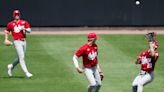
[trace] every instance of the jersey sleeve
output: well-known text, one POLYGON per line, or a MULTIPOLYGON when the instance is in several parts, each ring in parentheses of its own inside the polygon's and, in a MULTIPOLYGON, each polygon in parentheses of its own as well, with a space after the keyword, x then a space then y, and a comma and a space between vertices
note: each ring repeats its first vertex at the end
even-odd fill
POLYGON ((8 33, 12 30, 11 25, 12 24, 8 23, 6 28, 5 33, 8 33))
POLYGON ((142 51, 139 55, 140 57, 145 56, 146 52, 147 51, 142 51))
POLYGON ((79 57, 83 55, 85 51, 86 50, 82 47, 80 48, 78 48, 80 49, 76 51, 75 54, 78 58, 79 57))
POLYGON ((24 27, 27 28, 31 28, 29 23, 26 21, 25 20, 25 24, 24 27))

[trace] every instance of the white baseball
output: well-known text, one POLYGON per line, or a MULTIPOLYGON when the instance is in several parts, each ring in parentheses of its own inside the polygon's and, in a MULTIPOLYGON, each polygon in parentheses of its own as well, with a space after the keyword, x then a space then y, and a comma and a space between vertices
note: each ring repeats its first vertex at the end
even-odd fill
POLYGON ((139 5, 140 3, 140 1, 136 1, 136 5, 139 5))

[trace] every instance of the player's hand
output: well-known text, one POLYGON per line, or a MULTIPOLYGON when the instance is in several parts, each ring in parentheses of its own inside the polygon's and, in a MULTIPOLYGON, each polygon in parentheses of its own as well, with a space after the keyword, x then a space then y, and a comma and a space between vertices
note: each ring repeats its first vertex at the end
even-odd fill
POLYGON ((139 56, 138 55, 136 62, 135 60, 135 64, 140 64, 141 62, 141 58, 143 57, 139 56))
POLYGON ((77 67, 76 69, 79 73, 83 73, 84 71, 84 69, 77 67))
POLYGON ((4 43, 6 46, 10 46, 14 44, 10 41, 8 40, 5 40, 4 43))
POLYGON ((99 72, 101 80, 101 82, 104 78, 104 76, 103 72, 99 72))

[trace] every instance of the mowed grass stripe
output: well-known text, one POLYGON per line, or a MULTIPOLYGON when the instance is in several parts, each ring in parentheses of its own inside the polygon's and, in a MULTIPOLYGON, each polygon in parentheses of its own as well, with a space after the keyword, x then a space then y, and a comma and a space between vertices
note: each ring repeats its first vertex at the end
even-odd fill
MULTIPOLYGON (((72 48, 72 46, 76 46, 77 43, 73 43, 75 42, 73 41, 78 42, 80 41, 73 39, 76 37, 66 36, 65 37, 59 36, 52 36, 52 38, 48 38, 48 39, 43 38, 42 43, 44 43, 45 44, 41 44, 42 48, 48 56, 47 58, 50 58, 48 62, 51 62, 52 69, 49 69, 54 72, 54 77, 58 77, 60 81, 58 84, 62 84, 64 85, 60 85, 64 87, 64 89, 61 89, 61 87, 59 86, 54 87, 56 88, 60 88, 58 92, 60 91, 65 92, 74 92, 78 90, 80 91, 78 92, 82 92, 86 91, 86 80, 84 80, 84 76, 77 73, 72 62, 72 58, 75 49, 72 48), (72 43, 69 43, 70 42, 72 43)), ((54 81, 55 83, 55 80, 54 81)))
POLYGON ((98 44, 102 44, 100 45, 99 46, 99 60, 103 70, 104 70, 105 76, 105 78, 103 82, 102 92, 130 92, 131 85, 131 81, 133 77, 133 72, 131 71, 137 68, 133 66, 133 62, 134 60, 132 56, 127 55, 122 51, 115 46, 116 45, 111 43, 113 42, 110 42, 111 38, 110 36, 103 36, 100 40, 99 38, 98 44), (126 85, 128 86, 125 86, 126 85))
MULTIPOLYGON (((2 92, 86 92, 87 85, 88 83, 83 74, 78 74, 76 71, 72 62, 72 57, 75 50, 76 50, 87 41, 86 35, 72 35, 74 36, 68 35, 32 35, 27 37, 27 48, 26 59, 27 65, 29 69, 35 76, 31 79, 24 78, 22 71, 19 66, 16 67, 14 73, 15 78, 7 78, 7 71, 6 67, 8 63, 9 63, 14 59, 16 55, 14 47, 7 47, 0 43, 1 50, 0 48, 0 56, 1 60, 0 65, 0 88, 2 92)), ((131 84, 133 80, 139 71, 140 66, 136 66, 134 63, 135 60, 140 51, 147 48, 147 42, 143 35, 101 35, 101 38, 96 41, 99 47, 99 62, 105 74, 105 79, 104 79, 102 88, 100 92, 131 92, 131 84)), ((164 44, 163 42, 164 38, 163 34, 156 37, 159 40, 160 46, 158 50, 161 56, 158 61, 155 72, 155 78, 154 82, 145 87, 144 92, 163 92, 164 88, 163 89, 164 78, 163 80, 164 74, 164 65, 162 61, 164 60, 163 56, 164 54, 164 44)), ((81 60, 78 61, 81 63, 81 60)))

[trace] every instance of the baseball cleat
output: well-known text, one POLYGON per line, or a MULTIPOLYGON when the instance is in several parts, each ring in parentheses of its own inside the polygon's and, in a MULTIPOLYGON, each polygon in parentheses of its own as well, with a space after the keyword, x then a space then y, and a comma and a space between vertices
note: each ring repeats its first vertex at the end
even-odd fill
POLYGON ((30 73, 26 73, 26 77, 31 78, 33 75, 30 73))
POLYGON ((8 67, 8 74, 11 78, 12 74, 12 70, 13 66, 14 65, 10 64, 6 67, 8 67))

